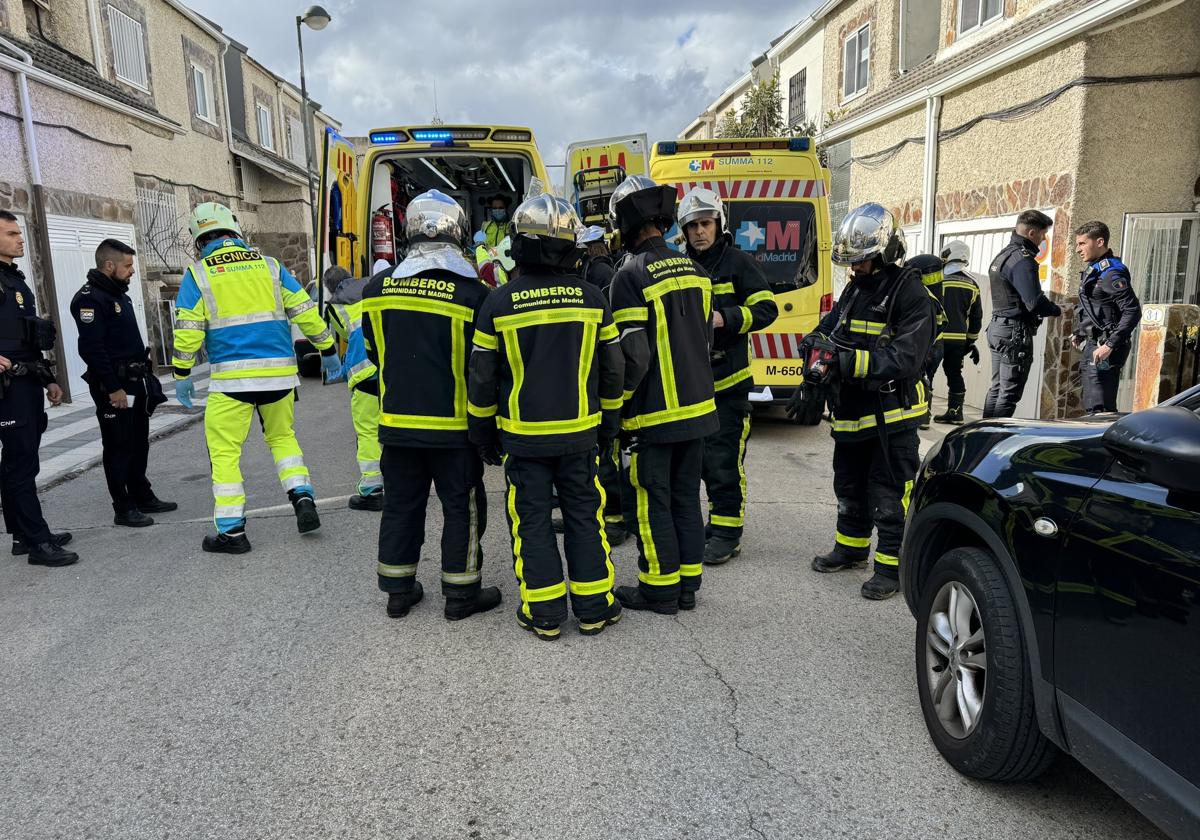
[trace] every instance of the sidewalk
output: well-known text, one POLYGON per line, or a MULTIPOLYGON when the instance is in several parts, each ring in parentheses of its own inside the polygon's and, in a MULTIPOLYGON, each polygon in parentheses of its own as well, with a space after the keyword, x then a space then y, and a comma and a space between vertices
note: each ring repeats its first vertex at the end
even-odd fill
MULTIPOLYGON (((102 456, 102 447, 94 403, 86 393, 74 396, 74 403, 47 408, 48 425, 41 442, 40 453, 41 468, 37 481, 38 489, 45 489, 56 485, 100 463, 102 456)), ((152 441, 166 436, 201 419, 208 386, 208 365, 197 366, 195 374, 197 390, 194 410, 185 409, 174 397, 172 375, 168 373, 159 377, 169 398, 168 402, 158 407, 150 420, 150 437, 152 441)))

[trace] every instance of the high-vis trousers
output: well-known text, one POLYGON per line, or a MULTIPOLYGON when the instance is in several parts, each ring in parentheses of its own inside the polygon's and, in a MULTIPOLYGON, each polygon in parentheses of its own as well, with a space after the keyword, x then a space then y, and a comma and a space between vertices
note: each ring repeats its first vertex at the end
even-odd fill
POLYGON ((261 405, 243 402, 228 394, 210 392, 205 411, 205 433, 211 465, 213 491, 215 499, 214 520, 219 533, 241 532, 245 525, 244 514, 246 499, 240 464, 242 448, 248 434, 252 417, 257 413, 267 445, 271 448, 278 477, 284 490, 314 495, 309 473, 294 431, 294 391, 288 391, 284 397, 274 402, 261 405))
POLYGON ((741 398, 717 398, 716 404, 720 428, 704 440, 703 477, 709 503, 709 522, 712 534, 740 539, 743 530, 747 493, 746 487, 745 454, 751 431, 751 408, 748 400, 741 398))
POLYGON ((874 572, 898 579, 899 555, 908 505, 913 483, 920 464, 917 429, 912 429, 888 435, 886 448, 877 436, 855 441, 835 441, 833 461, 834 487, 838 505, 836 542, 840 553, 865 560, 869 554, 872 529, 878 530, 874 572))
POLYGON ((623 472, 622 502, 625 512, 625 519, 636 535, 639 549, 639 587, 646 598, 666 602, 678 600, 680 591, 695 591, 700 588, 705 544, 704 528, 699 496, 705 439, 701 439, 667 444, 635 444, 628 452, 628 462, 623 472))
POLYGON ((382 446, 381 465, 384 483, 384 502, 379 535, 377 576, 379 588, 386 593, 412 591, 425 534, 426 510, 431 482, 441 503, 443 518, 441 538, 442 592, 447 599, 467 599, 476 597, 480 590, 482 553, 481 540, 486 527, 487 507, 483 481, 483 464, 475 447, 427 448, 382 446))
POLYGON ((383 487, 383 480, 380 467, 381 449, 378 434, 380 407, 378 395, 369 393, 356 388, 351 390, 351 413, 357 439, 357 457, 360 479, 358 486, 359 494, 365 496, 381 491, 383 487))
POLYGON ((604 494, 604 522, 607 527, 624 527, 624 516, 621 504, 621 476, 620 443, 614 439, 610 448, 599 453, 598 475, 604 494))
POLYGON ((598 477, 598 451, 594 450, 559 457, 535 458, 507 455, 504 462, 507 485, 506 506, 512 539, 514 570, 519 584, 522 613, 537 626, 556 627, 566 621, 568 591, 574 615, 582 622, 595 622, 608 616, 614 602, 613 589, 615 576, 603 523, 605 492, 598 477), (556 536, 552 528, 553 491, 557 491, 564 527, 564 543, 569 583, 565 582, 556 536))

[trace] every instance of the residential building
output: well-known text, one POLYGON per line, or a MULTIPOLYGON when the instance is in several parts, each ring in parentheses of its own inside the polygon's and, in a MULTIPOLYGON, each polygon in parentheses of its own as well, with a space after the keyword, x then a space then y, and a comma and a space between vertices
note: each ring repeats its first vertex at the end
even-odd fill
POLYGON ((680 135, 680 139, 711 139, 716 136, 717 128, 727 112, 731 111, 736 115, 740 113, 741 106, 753 83, 752 73, 746 72, 725 89, 719 97, 686 127, 680 135))
MULTIPOLYGON (((1073 228, 1090 219, 1104 220, 1113 231, 1113 248, 1129 265, 1143 303, 1200 302, 1197 279, 1200 264, 1200 0, 879 0, 843 0, 826 11, 823 109, 836 115, 819 136, 834 174, 834 201, 841 182, 845 207, 875 200, 892 209, 905 227, 910 253, 937 251, 952 237, 971 244, 973 269, 985 275, 993 257, 1007 241, 1017 213, 1029 207, 1047 212, 1056 222, 1040 257, 1044 290, 1069 314, 1045 322, 1037 340, 1034 367, 1018 416, 1065 417, 1079 414, 1078 356, 1069 343, 1081 265, 1073 255, 1073 228)), ((986 363, 968 370, 968 404, 981 405, 990 372, 986 363)), ((984 288, 985 319, 990 311, 989 289, 984 288)))
MULTIPOLYGON (((279 256, 301 277, 311 276, 310 221, 303 149, 290 138, 299 123, 299 96, 289 84, 259 66, 215 24, 173 0, 0 0, 0 142, 9 153, 0 158, 0 208, 15 211, 27 231, 27 258, 21 261, 31 278, 41 311, 57 320, 61 337, 56 354, 61 379, 75 398, 87 398, 69 305, 91 266, 94 248, 106 236, 128 241, 138 249, 138 278, 129 292, 160 364, 170 345, 170 306, 183 269, 195 258, 185 225, 191 206, 215 199, 231 205, 258 245, 279 256), (260 91, 265 91, 277 139, 271 148, 248 145, 246 104, 260 91), (238 79, 254 78, 249 100, 231 95, 230 58, 237 66, 254 65, 238 79), (252 194, 245 196, 245 172, 251 172, 252 194)), ((318 112, 314 117, 317 132, 337 123, 318 112)))

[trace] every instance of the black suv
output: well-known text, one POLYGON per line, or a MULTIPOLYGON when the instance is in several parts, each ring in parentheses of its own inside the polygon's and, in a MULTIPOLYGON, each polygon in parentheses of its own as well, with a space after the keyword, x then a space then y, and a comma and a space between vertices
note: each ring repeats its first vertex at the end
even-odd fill
POLYGON ((915 660, 920 701, 928 730, 939 751, 960 773, 987 780, 1028 780, 1045 771, 1059 748, 1070 753, 1173 837, 1200 837, 1200 386, 1151 409, 1121 417, 1107 415, 1076 422, 984 420, 952 432, 926 456, 912 496, 900 566, 904 595, 917 621, 915 660))

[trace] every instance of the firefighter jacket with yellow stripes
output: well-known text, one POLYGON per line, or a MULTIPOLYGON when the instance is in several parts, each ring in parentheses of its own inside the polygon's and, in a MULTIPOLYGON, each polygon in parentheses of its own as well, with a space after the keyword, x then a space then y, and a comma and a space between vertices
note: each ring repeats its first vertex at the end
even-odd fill
POLYGON ((624 359, 612 315, 602 293, 576 275, 544 269, 522 269, 515 279, 489 296, 477 319, 471 356, 468 391, 471 441, 481 446, 495 443, 497 428, 505 452, 524 457, 554 457, 587 451, 597 445, 598 437, 611 440, 617 436, 624 383, 624 359))
POLYGON ((661 236, 655 236, 634 247, 617 272, 610 288, 611 304, 625 358, 624 405, 621 422, 622 432, 648 443, 669 443, 685 441, 707 436, 719 428, 714 399, 714 380, 710 362, 712 289, 709 277, 692 259, 668 247, 661 236))
POLYGON ((362 302, 362 334, 367 357, 378 370, 381 407, 379 436, 381 444, 398 446, 452 448, 468 446, 467 384, 468 364, 476 317, 490 290, 478 278, 467 278, 442 269, 431 269, 416 277, 379 277, 366 286, 362 302))
POLYGON ((331 329, 346 346, 343 368, 348 388, 378 395, 378 381, 377 370, 368 357, 362 335, 362 295, 370 281, 369 277, 344 280, 330 298, 327 315, 331 329))
POLYGON ((839 351, 840 381, 832 415, 832 436, 837 440, 858 440, 880 435, 880 420, 884 435, 918 427, 929 403, 921 375, 936 331, 936 303, 914 270, 889 265, 869 276, 852 278, 833 308, 818 325, 817 332, 832 339, 839 351))
POLYGON ((755 259, 734 246, 731 235, 726 232, 711 248, 698 255, 689 245, 688 252, 708 273, 712 281, 713 311, 721 313, 725 325, 715 328, 711 359, 717 397, 746 397, 753 385, 749 353, 749 333, 763 329, 772 324, 778 316, 778 307, 766 278, 755 259))
POLYGON ((970 345, 977 341, 982 325, 982 307, 978 281, 957 262, 946 269, 942 286, 942 304, 946 319, 943 335, 943 341, 970 345))
POLYGON ((294 323, 319 351, 334 352, 334 337, 317 310, 317 306, 295 278, 278 261, 250 249, 241 239, 217 240, 204 248, 201 258, 185 272, 176 300, 173 364, 177 379, 188 376, 203 345, 211 366, 210 391, 218 393, 288 390, 298 385, 296 357, 289 322, 294 323))

